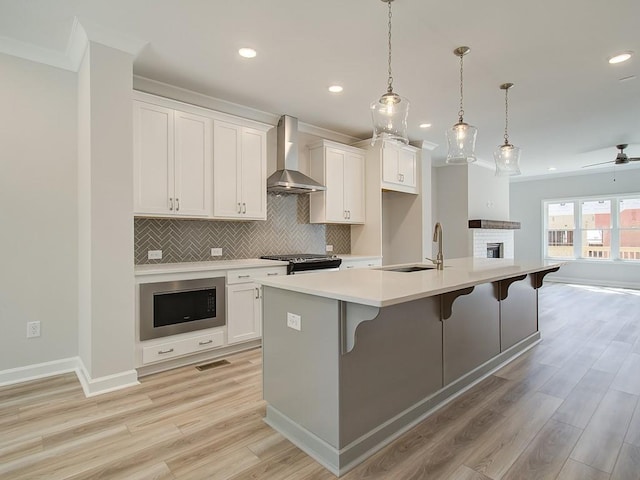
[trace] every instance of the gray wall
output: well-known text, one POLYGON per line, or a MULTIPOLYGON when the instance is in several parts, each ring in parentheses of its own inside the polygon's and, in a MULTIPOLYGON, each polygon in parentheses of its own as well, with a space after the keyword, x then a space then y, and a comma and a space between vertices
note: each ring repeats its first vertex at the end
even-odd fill
POLYGON ((0 142, 2 146, 0 184, 0 201, 3 207, 0 211, 0 251, 4 252, 0 272, 0 371, 55 360, 76 356, 78 339, 78 267, 77 252, 78 246, 77 153, 76 110, 77 106, 76 73, 0 54, 0 100, 4 113, 0 119, 0 142), (26 339, 26 325, 28 321, 41 321, 41 338, 26 339))
MULTIPOLYGON (((588 196, 618 194, 640 193, 640 169, 632 167, 617 167, 615 175, 611 172, 512 182, 510 186, 510 210, 512 218, 521 222, 521 229, 515 231, 515 259, 541 261, 543 254, 543 208, 542 204, 543 200, 588 196)), ((549 277, 579 283, 590 283, 608 285, 628 286, 640 288, 640 265, 613 263, 598 263, 591 261, 573 261, 561 268, 559 272, 549 277)))

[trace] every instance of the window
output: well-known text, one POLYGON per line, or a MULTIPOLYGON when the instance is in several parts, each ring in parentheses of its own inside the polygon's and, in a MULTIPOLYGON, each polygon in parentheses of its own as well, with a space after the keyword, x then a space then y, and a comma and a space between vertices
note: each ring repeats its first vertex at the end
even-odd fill
POLYGON ((640 198, 628 198, 619 200, 619 250, 620 258, 626 260, 640 260, 640 198))
POLYGON ((570 258, 574 256, 573 251, 573 242, 575 225, 574 202, 565 202, 561 203, 547 203, 547 256, 557 258, 570 258))
POLYGON ((581 201, 581 216, 582 244, 581 258, 600 259, 607 259, 611 258, 611 200, 598 200, 594 201, 581 201))
POLYGON ((632 196, 557 200, 544 202, 544 250, 546 258, 561 259, 582 259, 600 261, 622 260, 640 262, 640 194, 632 196))

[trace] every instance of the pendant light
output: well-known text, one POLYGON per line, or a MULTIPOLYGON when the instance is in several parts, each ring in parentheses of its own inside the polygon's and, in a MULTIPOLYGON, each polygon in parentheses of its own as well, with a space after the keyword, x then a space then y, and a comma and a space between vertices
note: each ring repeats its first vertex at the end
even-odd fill
POLYGON ((500 85, 500 89, 505 90, 505 121, 504 142, 494 153, 494 157, 496 165, 496 175, 500 176, 517 175, 521 174, 519 166, 520 149, 509 143, 508 134, 508 91, 515 85, 512 83, 505 83, 500 85))
POLYGON ((463 117, 464 113, 463 104, 463 58, 471 49, 466 46, 462 46, 455 49, 453 53, 460 58, 460 108, 458 113, 459 117, 458 123, 452 126, 446 133, 448 145, 448 152, 446 162, 448 164, 466 164, 475 162, 476 159, 474 151, 477 132, 477 128, 464 122, 463 117))
POLYGON ((387 92, 371 104, 371 109, 373 125, 373 135, 371 144, 373 145, 377 139, 384 139, 393 140, 408 144, 409 140, 407 134, 407 119, 409 104, 408 100, 394 92, 392 85, 393 79, 392 75, 391 62, 392 51, 391 46, 391 24, 392 17, 391 4, 393 0, 381 0, 388 4, 388 69, 387 92))

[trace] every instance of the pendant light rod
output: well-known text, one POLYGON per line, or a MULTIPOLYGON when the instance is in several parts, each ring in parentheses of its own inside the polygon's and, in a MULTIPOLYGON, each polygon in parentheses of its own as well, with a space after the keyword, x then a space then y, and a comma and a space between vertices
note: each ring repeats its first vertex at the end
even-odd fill
POLYGON ((514 84, 509 82, 500 85, 500 89, 505 90, 505 120, 504 143, 505 146, 509 145, 508 136, 508 90, 514 86, 514 84))
POLYGON ((460 46, 454 50, 454 54, 460 58, 460 106, 458 114, 459 116, 459 123, 463 123, 464 108, 463 107, 463 56, 470 52, 470 47, 466 46, 460 46))
POLYGON ((393 90, 392 83, 393 83, 392 70, 392 16, 392 11, 391 4, 393 0, 381 0, 388 4, 388 83, 387 92, 392 94, 393 90))

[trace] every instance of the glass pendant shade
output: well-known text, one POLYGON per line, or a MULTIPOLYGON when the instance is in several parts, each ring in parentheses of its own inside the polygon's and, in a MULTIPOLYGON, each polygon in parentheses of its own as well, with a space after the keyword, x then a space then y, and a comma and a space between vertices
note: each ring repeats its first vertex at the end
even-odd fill
POLYGON ((373 130, 372 145, 379 139, 396 141, 408 144, 409 140, 407 134, 407 121, 409 105, 409 101, 405 98, 392 92, 388 92, 381 96, 379 100, 373 102, 370 107, 372 116, 373 130))
POLYGON ((451 127, 446 133, 448 148, 448 152, 446 160, 446 164, 466 164, 476 162, 475 149, 475 145, 477 133, 477 128, 464 122, 459 122, 451 127))
POLYGON ((500 146, 498 148, 494 153, 494 157, 496 165, 496 176, 503 176, 520 175, 521 173, 519 166, 520 152, 520 148, 507 143, 500 146))

